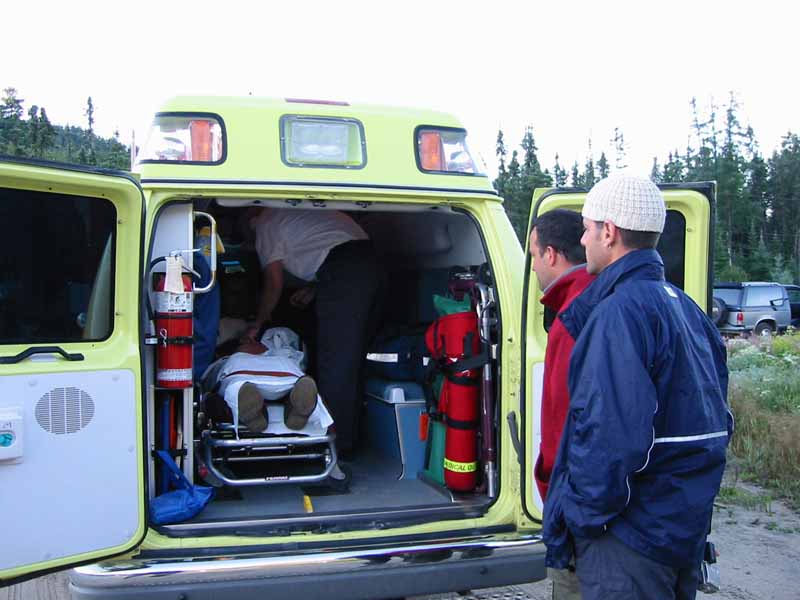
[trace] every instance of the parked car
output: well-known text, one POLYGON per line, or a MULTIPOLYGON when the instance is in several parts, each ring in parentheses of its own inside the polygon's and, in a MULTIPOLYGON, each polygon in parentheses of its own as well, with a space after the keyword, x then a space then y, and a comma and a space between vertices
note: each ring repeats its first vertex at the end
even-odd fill
POLYGON ((784 286, 773 282, 751 282, 733 283, 726 282, 714 284, 712 318, 723 334, 746 334, 767 335, 784 332, 791 324, 792 316, 788 294, 784 286))
POLYGON ((791 308, 791 325, 796 328, 800 328, 800 285, 783 285, 788 295, 791 308))

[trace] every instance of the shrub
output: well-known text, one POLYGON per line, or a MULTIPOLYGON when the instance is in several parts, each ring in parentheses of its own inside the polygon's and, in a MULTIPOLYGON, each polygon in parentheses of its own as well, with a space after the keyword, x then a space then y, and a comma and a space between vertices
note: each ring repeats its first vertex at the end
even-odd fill
POLYGON ((779 336, 772 341, 772 353, 777 356, 800 358, 800 333, 796 332, 790 332, 783 336, 779 336))
POLYGON ((800 379, 797 375, 797 368, 800 364, 800 335, 779 336, 769 342, 740 340, 728 343, 730 378, 729 399, 736 421, 736 428, 730 447, 731 452, 739 458, 746 477, 776 490, 796 507, 800 506, 800 379))

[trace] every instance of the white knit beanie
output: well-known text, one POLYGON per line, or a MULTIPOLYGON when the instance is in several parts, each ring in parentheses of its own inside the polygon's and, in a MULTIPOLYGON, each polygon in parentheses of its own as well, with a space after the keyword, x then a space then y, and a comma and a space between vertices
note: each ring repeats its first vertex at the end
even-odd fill
POLYGON ((658 187, 649 179, 630 175, 615 175, 597 182, 588 193, 582 211, 582 216, 593 221, 609 221, 621 228, 634 231, 653 232, 662 232, 665 224, 666 212, 664 199, 658 187))

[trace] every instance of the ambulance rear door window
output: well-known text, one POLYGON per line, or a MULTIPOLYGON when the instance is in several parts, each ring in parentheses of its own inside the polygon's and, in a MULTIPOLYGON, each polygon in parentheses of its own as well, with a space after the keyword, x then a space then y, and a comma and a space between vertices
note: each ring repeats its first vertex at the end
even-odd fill
POLYGON ((0 239, 0 344, 19 344, 53 342, 97 341, 110 337, 113 321, 113 290, 114 238, 116 211, 112 203, 106 199, 0 188, 0 221, 6 225, 0 239), (87 329, 87 317, 95 320, 87 329))
POLYGON ((682 213, 675 210, 668 210, 664 230, 659 240, 657 248, 664 262, 666 280, 682 290, 685 285, 685 253, 686 231, 686 220, 682 213))

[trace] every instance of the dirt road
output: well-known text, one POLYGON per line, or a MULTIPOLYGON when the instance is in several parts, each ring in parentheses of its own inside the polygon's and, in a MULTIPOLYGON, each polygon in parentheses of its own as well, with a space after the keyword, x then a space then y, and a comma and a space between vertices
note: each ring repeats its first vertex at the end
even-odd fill
MULTIPOLYGON (((718 548, 723 585, 722 592, 712 596, 698 593, 698 600, 706 597, 721 600, 798 600, 800 596, 800 516, 778 501, 771 501, 764 491, 754 486, 727 481, 717 502, 712 537, 718 548)), ((69 600, 66 575, 56 574, 0 590, 0 600, 69 600)), ((546 581, 540 583, 477 591, 463 598, 453 594, 413 598, 413 600, 448 600, 456 598, 483 600, 550 600, 550 586, 546 581)))

